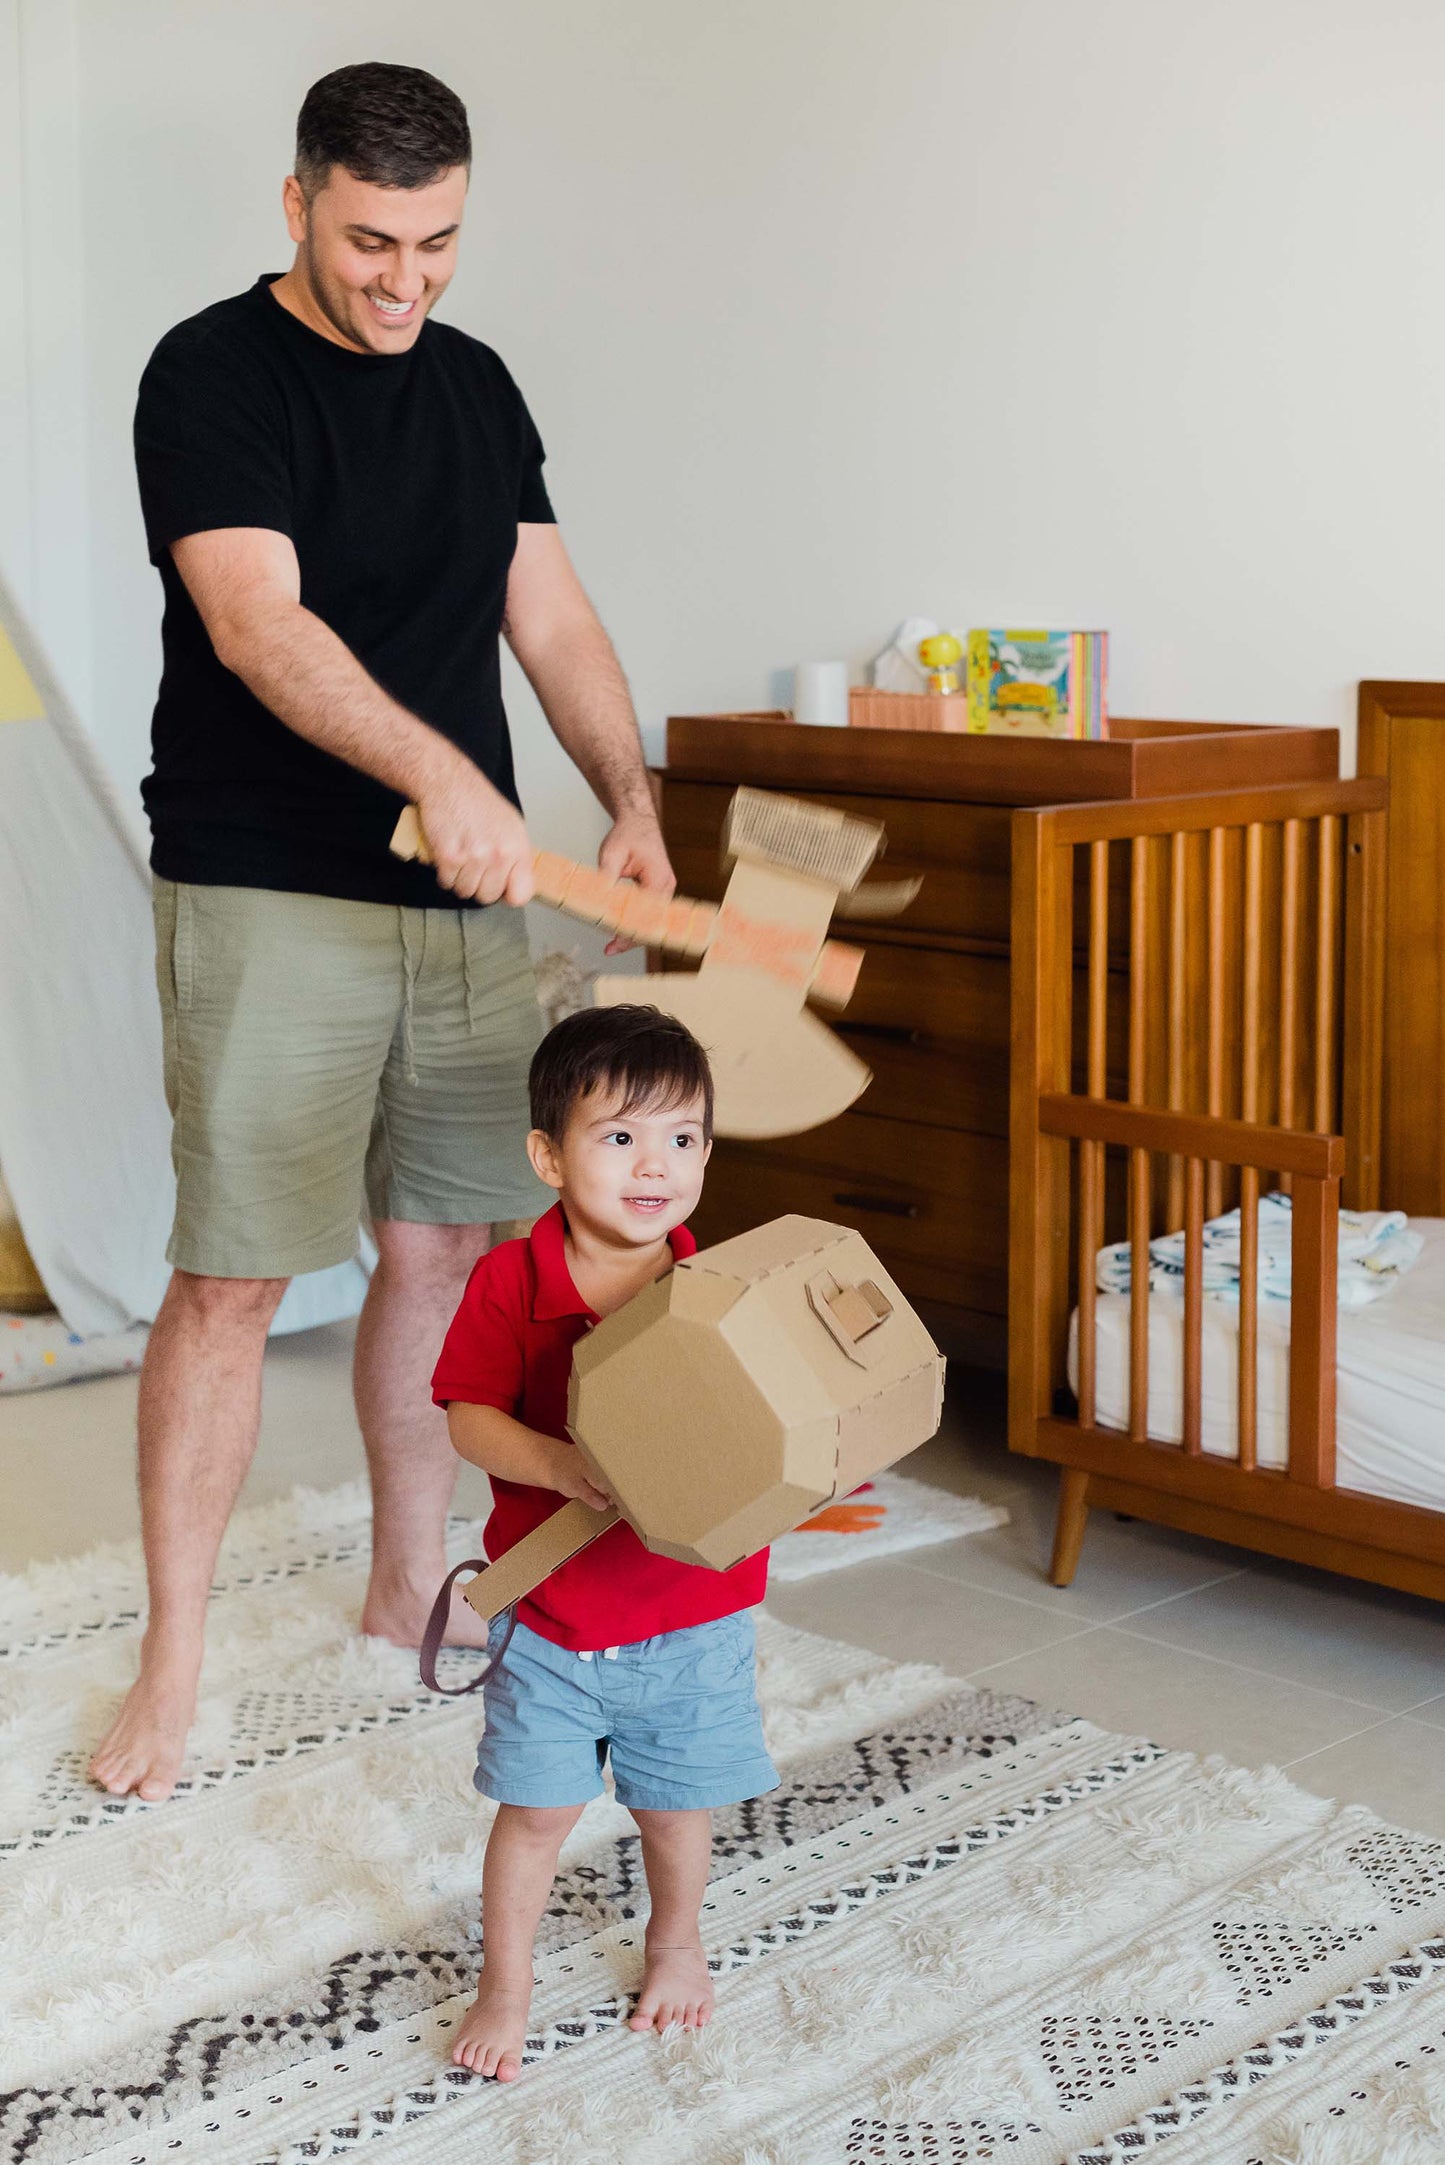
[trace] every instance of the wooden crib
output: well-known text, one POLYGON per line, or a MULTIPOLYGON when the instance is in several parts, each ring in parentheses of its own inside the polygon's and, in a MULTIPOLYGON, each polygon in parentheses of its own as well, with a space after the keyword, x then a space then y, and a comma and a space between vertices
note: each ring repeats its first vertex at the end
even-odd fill
POLYGON ((1439 1598, 1445 1598, 1445 1515, 1335 1486, 1335 1368, 1338 1208, 1377 1208, 1385 891, 1384 780, 1373 777, 1171 799, 1020 811, 1014 816, 1009 1444, 1063 1468, 1051 1580, 1070 1583, 1092 1505, 1439 1598), (1256 1449, 1259 1324, 1255 1266, 1262 1181, 1292 1196, 1292 1279, 1285 1468, 1261 1467, 1256 1449), (1202 1448, 1203 1222, 1238 1204, 1241 1212, 1237 1458, 1202 1448), (1185 1234, 1179 1443, 1150 1437, 1149 1238, 1176 1229, 1185 1234), (1096 1416, 1096 1253, 1107 1240, 1131 1243, 1126 1422, 1104 1427, 1096 1416), (1076 1393, 1066 1383, 1070 1316, 1077 1306, 1076 1393))

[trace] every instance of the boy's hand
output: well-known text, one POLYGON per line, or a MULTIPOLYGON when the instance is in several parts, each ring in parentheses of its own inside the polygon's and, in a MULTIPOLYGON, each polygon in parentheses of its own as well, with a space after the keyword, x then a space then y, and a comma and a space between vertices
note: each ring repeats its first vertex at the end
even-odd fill
POLYGON ((571 1443, 555 1440, 554 1444, 552 1473, 548 1483, 557 1493, 582 1502, 599 1512, 613 1508, 613 1498, 589 1476, 580 1453, 571 1443))

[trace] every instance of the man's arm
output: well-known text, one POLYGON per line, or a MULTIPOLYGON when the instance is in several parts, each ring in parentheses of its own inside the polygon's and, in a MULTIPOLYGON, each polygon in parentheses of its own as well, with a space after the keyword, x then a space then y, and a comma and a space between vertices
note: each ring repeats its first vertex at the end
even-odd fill
POLYGON ((300 569, 291 539, 268 528, 226 528, 188 536, 172 544, 172 555, 219 658, 271 712, 295 732, 417 803, 440 883, 460 897, 523 904, 532 896, 531 847, 520 814, 455 745, 388 695, 334 632, 300 602, 300 569))
POLYGON ((599 865, 615 877, 630 877, 652 891, 670 894, 676 886, 651 796, 632 698, 614 648, 578 578, 555 525, 521 524, 508 582, 504 632, 539 699, 555 735, 614 821, 599 853, 599 865))

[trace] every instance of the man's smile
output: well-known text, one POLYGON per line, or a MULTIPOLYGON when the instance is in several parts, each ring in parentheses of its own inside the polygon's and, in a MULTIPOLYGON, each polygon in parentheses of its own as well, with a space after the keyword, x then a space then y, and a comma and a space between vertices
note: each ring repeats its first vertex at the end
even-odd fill
POLYGON ((418 306, 418 301, 399 301, 380 294, 367 293, 366 298, 383 321, 393 326, 409 324, 418 306))

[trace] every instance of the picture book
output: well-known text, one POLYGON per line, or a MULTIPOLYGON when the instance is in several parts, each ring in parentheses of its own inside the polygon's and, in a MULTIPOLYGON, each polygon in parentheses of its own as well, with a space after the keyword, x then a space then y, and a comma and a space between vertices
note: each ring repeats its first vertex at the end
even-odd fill
POLYGON ((969 633, 967 648, 967 694, 970 732, 1053 736, 1083 739, 1107 736, 1107 632, 1054 630, 978 629, 969 633))

